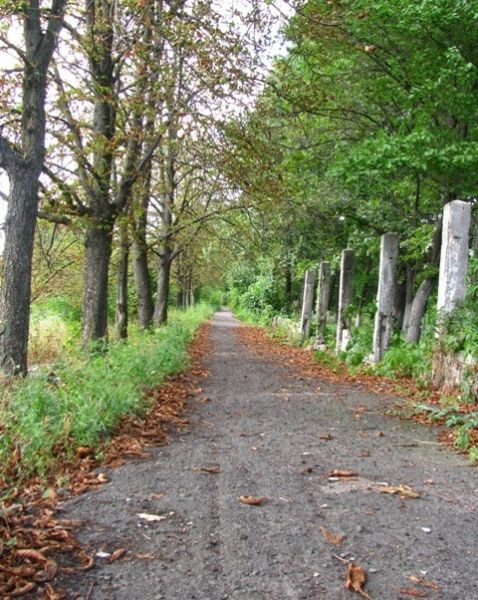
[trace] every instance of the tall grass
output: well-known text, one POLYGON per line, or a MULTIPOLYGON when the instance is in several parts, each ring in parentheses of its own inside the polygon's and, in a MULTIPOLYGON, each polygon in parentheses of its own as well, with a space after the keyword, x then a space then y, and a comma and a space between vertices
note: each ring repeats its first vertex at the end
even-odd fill
POLYGON ((12 454, 21 456, 21 476, 46 475, 51 472, 57 458, 58 449, 71 454, 77 446, 93 446, 113 432, 121 416, 127 413, 141 413, 145 411, 145 390, 163 382, 164 377, 178 372, 187 366, 187 346, 198 326, 212 314, 210 305, 200 304, 184 312, 172 311, 168 325, 147 334, 135 334, 126 342, 111 344, 106 353, 90 356, 72 353, 49 369, 42 370, 24 380, 17 380, 10 387, 5 388, 0 408, 0 465, 7 465, 12 454))

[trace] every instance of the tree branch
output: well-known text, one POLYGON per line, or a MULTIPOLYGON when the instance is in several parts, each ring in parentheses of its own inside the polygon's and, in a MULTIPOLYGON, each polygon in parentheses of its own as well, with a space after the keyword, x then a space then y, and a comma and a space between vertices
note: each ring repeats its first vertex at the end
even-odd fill
POLYGON ((4 169, 9 173, 16 167, 20 165, 24 162, 22 158, 15 150, 11 144, 9 140, 0 134, 0 168, 4 169))

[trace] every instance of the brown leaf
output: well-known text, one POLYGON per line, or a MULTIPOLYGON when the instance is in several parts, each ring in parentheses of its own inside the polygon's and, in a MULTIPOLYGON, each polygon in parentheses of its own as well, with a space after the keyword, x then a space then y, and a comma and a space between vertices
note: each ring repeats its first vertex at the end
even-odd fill
POLYGON ((92 448, 88 447, 77 447, 75 451, 76 456, 81 459, 90 456, 93 452, 92 448))
POLYGON ((344 539, 344 536, 342 536, 335 534, 324 527, 320 527, 320 530, 322 534, 326 541, 334 545, 339 546, 341 545, 344 539))
POLYGON ((347 567, 346 579, 345 588, 357 592, 361 592, 366 582, 366 574, 365 570, 361 567, 353 563, 349 563, 347 567))
POLYGON ((221 469, 219 465, 218 465, 213 466, 194 467, 193 470, 194 471, 202 472, 206 473, 215 474, 220 473, 221 469))
POLYGON ((12 566, 12 567, 0 565, 0 572, 7 573, 11 575, 18 577, 27 578, 31 578, 36 572, 36 568, 32 566, 25 565, 17 566, 12 566))
POLYGON ((378 489, 381 493, 385 493, 393 495, 395 494, 399 494, 401 498, 407 498, 416 499, 420 497, 418 493, 414 491, 408 486, 401 484, 397 486, 382 486, 378 489))
POLYGON ((102 483, 106 483, 110 481, 110 480, 105 473, 99 473, 97 477, 98 482, 102 483))
POLYGON ((358 473, 354 471, 342 470, 338 469, 334 469, 329 473, 329 477, 350 478, 357 477, 358 473))
POLYGON ((114 551, 109 558, 107 562, 111 563, 121 558, 125 555, 126 551, 126 549, 125 548, 121 548, 114 551))
POLYGON ((400 594, 401 594, 413 597, 422 598, 427 598, 428 596, 427 592, 411 588, 402 588, 398 590, 400 594))
POLYGON ((432 581, 424 579, 424 578, 418 576, 412 575, 411 577, 410 575, 410 580, 419 585, 435 590, 441 590, 442 588, 440 585, 432 581))
POLYGON ((266 497, 258 497, 247 495, 241 495, 239 499, 241 503, 253 506, 258 506, 264 503, 267 499, 266 497))
POLYGON ((345 586, 346 589, 353 591, 370 600, 370 597, 363 589, 366 583, 367 577, 365 570, 361 567, 353 563, 349 563, 347 567, 346 579, 345 586))
POLYGON ((17 588, 13 591, 9 593, 7 597, 12 598, 20 597, 27 594, 31 592, 36 588, 36 584, 33 582, 28 582, 20 588, 17 588))
POLYGON ((56 590, 49 584, 47 584, 46 589, 47 599, 50 600, 64 600, 68 597, 67 596, 65 592, 61 590, 56 590))
POLYGON ((58 565, 54 560, 48 559, 43 569, 37 573, 33 578, 35 582, 47 582, 52 580, 56 575, 58 571, 58 565))
POLYGON ((31 549, 17 549, 16 552, 16 556, 25 559, 35 562, 39 562, 46 563, 47 559, 41 552, 31 549))
POLYGON ((326 433, 326 434, 319 436, 319 439, 326 441, 328 441, 333 440, 333 436, 329 433, 326 433))

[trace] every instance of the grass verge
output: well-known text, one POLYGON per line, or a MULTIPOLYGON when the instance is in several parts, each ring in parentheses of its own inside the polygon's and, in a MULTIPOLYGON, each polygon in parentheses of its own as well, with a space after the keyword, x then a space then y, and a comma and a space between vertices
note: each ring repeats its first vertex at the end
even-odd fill
POLYGON ((208 305, 200 304, 184 312, 172 312, 169 325, 145 334, 133 334, 127 342, 111 344, 107 353, 92 356, 73 354, 55 364, 51 370, 44 370, 24 380, 16 380, 4 390, 0 408, 0 463, 3 467, 0 477, 0 486, 7 490, 12 482, 38 475, 44 477, 52 474, 58 461, 73 455, 76 447, 83 446, 93 447, 112 434, 123 414, 144 414, 148 407, 145 393, 149 388, 161 384, 165 377, 177 373, 187 367, 187 347, 199 325, 212 315, 213 309, 208 305))

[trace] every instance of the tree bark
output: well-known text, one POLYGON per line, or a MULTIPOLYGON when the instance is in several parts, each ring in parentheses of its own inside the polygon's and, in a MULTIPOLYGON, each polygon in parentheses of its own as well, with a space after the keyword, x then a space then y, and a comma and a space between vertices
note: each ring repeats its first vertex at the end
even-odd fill
POLYGON ((150 181, 150 170, 148 165, 148 173, 145 179, 145 187, 142 193, 141 204, 139 208, 139 213, 136 217, 134 238, 132 246, 133 270, 137 296, 137 318, 140 329, 145 330, 151 326, 154 312, 151 278, 149 270, 148 261, 146 233, 147 223, 147 212, 149 203, 150 181))
MULTIPOLYGON (((428 300, 437 279, 438 273, 425 277, 414 297, 410 309, 406 338, 407 342, 416 343, 420 340, 422 328, 422 321, 425 313, 428 300)), ((441 245, 442 224, 441 220, 436 226, 432 242, 430 253, 429 266, 434 269, 439 264, 441 245)))
POLYGON ((119 339, 127 339, 128 335, 128 272, 129 250, 129 245, 126 228, 123 224, 121 232, 120 253, 118 268, 117 299, 116 306, 116 325, 117 335, 119 339))
POLYGON ((406 338, 407 342, 416 343, 420 341, 422 328, 422 322, 426 309, 427 303, 436 281, 436 276, 426 278, 421 284, 411 304, 406 338))
POLYGON ((0 168, 5 169, 8 175, 10 184, 9 198, 5 226, 5 248, 3 256, 2 283, 0 294, 0 368, 7 374, 25 373, 27 369, 28 339, 29 331, 32 263, 35 227, 38 210, 39 178, 44 164, 46 120, 45 104, 48 70, 63 22, 63 12, 67 0, 53 1, 48 14, 46 28, 43 23, 37 1, 29 0, 23 5, 24 59, 22 86, 22 114, 18 152, 0 133, 0 168))
POLYGON ((101 225, 90 224, 86 236, 86 247, 84 277, 83 316, 83 344, 86 350, 92 340, 106 339, 108 324, 108 271, 111 254, 113 225, 108 222, 101 225))
POLYGON ((161 250, 159 260, 157 280, 157 292, 153 320, 155 325, 158 326, 166 324, 168 316, 168 306, 170 287, 170 274, 172 258, 172 252, 170 247, 166 243, 161 250))
POLYGON ((407 265, 406 268, 405 295, 405 300, 403 318, 401 329, 402 333, 406 334, 408 328, 410 317, 410 313, 413 300, 413 292, 415 280, 415 269, 411 265, 407 265))
POLYGON ((27 366, 31 286, 33 245, 38 203, 38 174, 27 168, 17 170, 11 179, 11 186, 5 230, 5 247, 3 255, 3 279, 0 302, 1 335, 0 340, 1 367, 4 372, 13 374, 26 372, 27 366))

